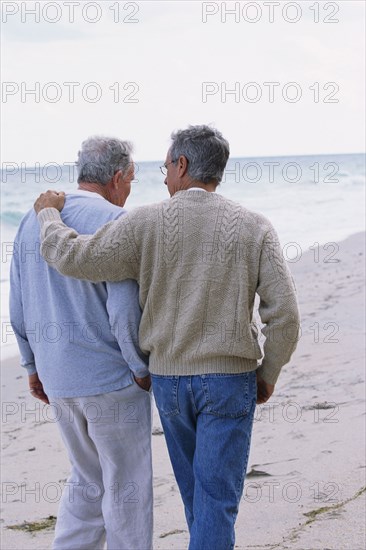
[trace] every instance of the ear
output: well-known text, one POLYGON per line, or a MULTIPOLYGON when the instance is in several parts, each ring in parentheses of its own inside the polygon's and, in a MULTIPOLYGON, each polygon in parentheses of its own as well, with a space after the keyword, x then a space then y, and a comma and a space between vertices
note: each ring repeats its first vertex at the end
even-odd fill
POLYGON ((112 186, 114 189, 118 189, 119 186, 118 185, 119 180, 123 175, 121 170, 118 170, 114 175, 111 180, 112 186))
POLYGON ((188 161, 186 157, 182 155, 178 158, 177 162, 178 174, 179 177, 183 177, 186 173, 188 168, 188 161))

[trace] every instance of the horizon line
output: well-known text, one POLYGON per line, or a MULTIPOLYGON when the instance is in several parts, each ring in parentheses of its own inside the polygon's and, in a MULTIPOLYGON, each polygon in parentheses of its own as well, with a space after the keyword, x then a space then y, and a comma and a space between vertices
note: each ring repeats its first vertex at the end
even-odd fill
MULTIPOLYGON (((362 152, 342 153, 325 153, 291 154, 269 155, 261 155, 239 156, 229 156, 228 160, 249 159, 277 158, 304 157, 327 156, 335 156, 358 155, 364 155, 366 158, 366 151, 362 152)), ((19 165, 24 164, 30 168, 34 168, 37 166, 34 164, 30 165, 23 161, 18 162, 14 161, 2 161, 0 171, 6 170, 3 165, 11 162, 19 165)), ((44 164, 38 163, 41 166, 49 165, 49 167, 54 166, 61 166, 67 162, 70 164, 69 161, 65 161, 62 163, 54 161, 50 162, 45 162, 44 164)), ((139 163, 158 163, 163 161, 163 159, 156 159, 152 160, 134 160, 134 163, 138 164, 139 163)), ((74 161, 75 166, 77 161, 74 161)))

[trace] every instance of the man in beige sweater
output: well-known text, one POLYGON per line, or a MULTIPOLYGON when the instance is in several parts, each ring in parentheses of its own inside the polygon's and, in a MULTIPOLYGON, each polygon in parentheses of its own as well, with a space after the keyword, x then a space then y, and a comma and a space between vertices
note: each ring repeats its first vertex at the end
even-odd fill
POLYGON ((64 195, 51 192, 41 195, 35 204, 43 240, 41 250, 45 259, 62 274, 95 282, 134 279, 140 284, 140 303, 143 310, 139 334, 141 350, 149 353, 154 395, 159 411, 173 467, 183 500, 190 534, 190 550, 230 550, 234 548, 234 525, 243 489, 256 402, 263 403, 271 396, 282 366, 290 360, 298 338, 299 314, 293 281, 283 257, 275 230, 266 218, 222 197, 215 192, 223 174, 229 155, 229 145, 219 131, 206 126, 193 126, 172 135, 172 143, 162 169, 171 199, 160 203, 139 208, 99 229, 94 236, 82 236, 62 223, 59 213, 64 203, 64 195), (260 297, 259 312, 266 337, 262 362, 253 315, 255 293, 260 297))

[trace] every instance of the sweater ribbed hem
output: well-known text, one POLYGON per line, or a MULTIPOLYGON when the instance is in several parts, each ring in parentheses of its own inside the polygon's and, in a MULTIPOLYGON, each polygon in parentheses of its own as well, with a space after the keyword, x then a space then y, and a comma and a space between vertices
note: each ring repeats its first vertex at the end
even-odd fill
POLYGON ((199 358, 183 359, 180 361, 170 361, 168 356, 152 358, 150 355, 149 369, 151 373, 156 375, 173 376, 198 375, 215 373, 222 374, 237 374, 246 372, 250 372, 257 369, 258 365, 257 360, 235 357, 223 356, 219 356, 212 358, 199 358))
POLYGON ((61 221, 61 219, 60 212, 55 208, 43 208, 38 214, 38 220, 40 224, 41 228, 45 222, 61 221))

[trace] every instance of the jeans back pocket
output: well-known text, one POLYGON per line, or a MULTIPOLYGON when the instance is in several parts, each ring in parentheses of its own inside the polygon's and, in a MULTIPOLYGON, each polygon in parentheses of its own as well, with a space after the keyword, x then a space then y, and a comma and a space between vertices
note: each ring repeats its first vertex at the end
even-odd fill
POLYGON ((236 418, 247 415, 256 400, 257 395, 256 386, 256 371, 237 374, 216 374, 204 375, 201 377, 202 381, 202 386, 206 400, 206 405, 203 412, 212 414, 223 417, 236 418))
POLYGON ((159 413, 165 416, 173 416, 179 414, 178 393, 179 376, 166 376, 152 375, 152 382, 153 392, 156 404, 159 410, 159 413))

